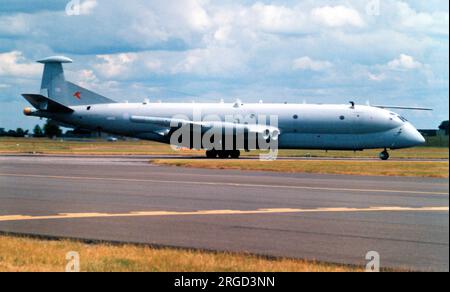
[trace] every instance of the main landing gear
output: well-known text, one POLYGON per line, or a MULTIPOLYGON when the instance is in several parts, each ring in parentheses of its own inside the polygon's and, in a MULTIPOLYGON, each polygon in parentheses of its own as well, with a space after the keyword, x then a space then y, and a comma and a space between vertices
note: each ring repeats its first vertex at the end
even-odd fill
POLYGON ((241 154, 239 150, 230 150, 232 151, 224 150, 210 150, 206 151, 206 157, 210 159, 220 158, 223 159, 229 159, 227 158, 235 159, 239 159, 240 155, 241 154))
POLYGON ((384 152, 383 150, 379 155, 380 159, 384 161, 387 161, 390 157, 389 153, 386 148, 385 150, 384 148, 384 152))

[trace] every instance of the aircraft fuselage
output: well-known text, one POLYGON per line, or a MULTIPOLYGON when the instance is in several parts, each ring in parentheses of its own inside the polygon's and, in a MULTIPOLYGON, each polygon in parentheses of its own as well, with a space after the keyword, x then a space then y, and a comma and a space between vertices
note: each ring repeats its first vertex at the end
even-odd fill
POLYGON ((74 112, 69 114, 37 112, 32 115, 48 117, 66 124, 87 129, 103 131, 113 134, 169 143, 169 138, 160 133, 161 127, 153 124, 138 123, 133 121, 133 117, 140 116, 157 117, 171 119, 178 115, 183 115, 194 121, 199 119, 203 120, 212 115, 218 116, 223 122, 228 115, 234 117, 236 123, 243 123, 242 119, 249 116, 277 116, 280 133, 278 145, 279 149, 313 149, 336 150, 357 150, 383 148, 400 149, 419 145, 425 142, 421 134, 407 121, 396 113, 386 110, 369 106, 293 104, 252 104, 208 103, 114 103, 112 104, 100 104, 77 106, 71 106, 74 112))

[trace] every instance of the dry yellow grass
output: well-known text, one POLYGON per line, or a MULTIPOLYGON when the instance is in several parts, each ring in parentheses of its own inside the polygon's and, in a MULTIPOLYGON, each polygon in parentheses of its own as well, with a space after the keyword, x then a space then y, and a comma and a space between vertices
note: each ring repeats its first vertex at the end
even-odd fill
POLYGON ((350 175, 387 176, 429 177, 442 178, 449 178, 449 161, 437 162, 403 161, 324 161, 287 160, 269 161, 247 160, 216 160, 182 159, 178 160, 166 159, 151 160, 151 163, 161 165, 213 169, 229 169, 255 171, 265 171, 295 173, 345 174, 350 175))
POLYGON ((176 151, 172 150, 169 145, 154 142, 144 141, 127 141, 109 142, 102 140, 69 141, 63 140, 52 140, 44 138, 40 139, 32 138, 0 138, 0 153, 7 154, 27 153, 42 154, 61 154, 84 155, 187 155, 191 156, 195 155, 204 156, 204 151, 194 151, 190 150, 176 151))
POLYGON ((80 265, 81 271, 92 272, 128 272, 139 271, 162 272, 207 272, 211 271, 222 272, 355 272, 363 271, 363 267, 356 267, 288 259, 270 259, 244 254, 219 253, 185 250, 170 249, 166 248, 158 249, 143 246, 127 245, 87 244, 75 241, 61 240, 63 241, 34 239, 23 237, 17 237, 0 235, 0 272, 23 272, 36 271, 40 272, 55 271, 64 271, 67 264, 66 253, 73 251, 78 252, 80 256, 80 265))

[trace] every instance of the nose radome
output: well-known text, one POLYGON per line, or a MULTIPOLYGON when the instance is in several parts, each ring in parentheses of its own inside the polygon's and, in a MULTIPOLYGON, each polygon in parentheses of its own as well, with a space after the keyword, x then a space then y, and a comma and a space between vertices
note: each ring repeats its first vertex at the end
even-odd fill
POLYGON ((425 139, 415 127, 408 123, 405 127, 404 137, 407 141, 408 144, 410 144, 410 146, 418 146, 423 144, 427 141, 425 139))
POLYGON ((420 144, 425 144, 426 142, 426 140, 421 133, 416 130, 416 131, 419 135, 419 140, 418 140, 420 144))

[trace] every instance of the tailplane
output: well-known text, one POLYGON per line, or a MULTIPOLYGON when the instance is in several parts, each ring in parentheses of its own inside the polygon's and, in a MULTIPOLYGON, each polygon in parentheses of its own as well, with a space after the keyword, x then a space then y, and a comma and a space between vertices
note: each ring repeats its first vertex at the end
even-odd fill
POLYGON ((89 105, 96 104, 115 103, 115 101, 93 92, 68 81, 66 81, 62 64, 67 63, 72 63, 73 61, 67 57, 59 56, 51 57, 37 61, 45 65, 42 79, 40 96, 41 95, 48 98, 62 105, 66 106, 89 105))
MULTIPOLYGON (((44 96, 36 94, 22 94, 23 97, 31 104, 37 109, 43 111, 47 111, 59 113, 72 113, 73 111, 72 109, 68 107, 50 99, 44 96)), ((32 112, 26 108, 25 114, 27 115, 27 112, 30 113, 32 112)))

